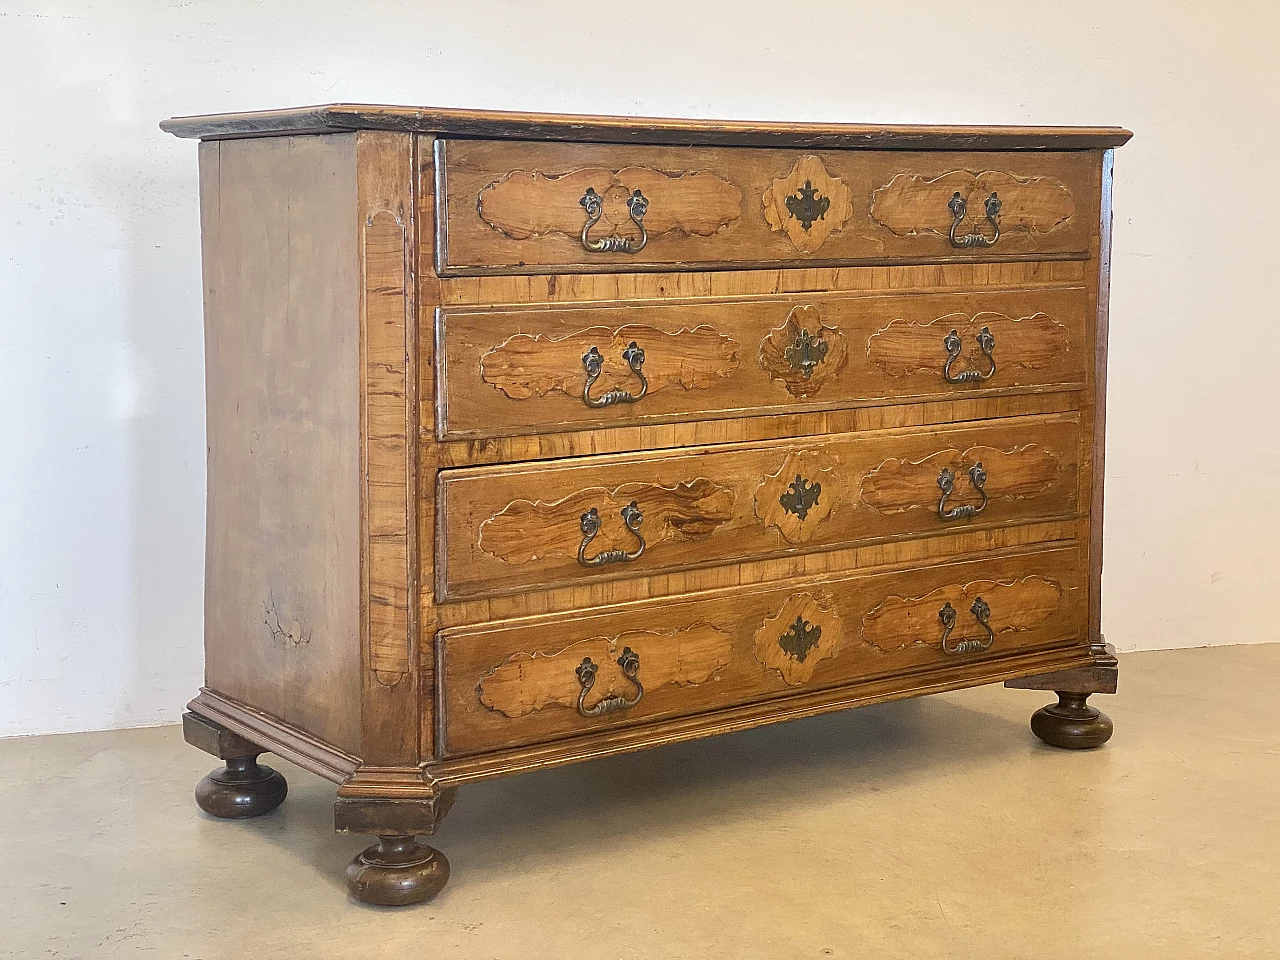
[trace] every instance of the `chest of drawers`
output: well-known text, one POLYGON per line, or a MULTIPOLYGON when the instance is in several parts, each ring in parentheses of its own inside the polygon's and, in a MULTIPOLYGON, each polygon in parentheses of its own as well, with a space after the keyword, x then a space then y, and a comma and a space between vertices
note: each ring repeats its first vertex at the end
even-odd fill
POLYGON ((196 788, 201 807, 218 816, 257 816, 284 800, 285 781, 255 759, 269 750, 337 783, 336 826, 379 838, 347 871, 352 894, 373 903, 409 903, 434 895, 449 876, 445 856, 425 843, 465 783, 897 698, 994 682, 1059 692, 1031 721, 1034 732, 1056 746, 1099 746, 1112 728, 1086 697, 1115 690, 1115 660, 1099 633, 1106 332, 1112 150, 1130 137, 1118 128, 865 127, 566 117, 384 107, 334 106, 166 121, 167 131, 199 139, 209 444, 205 685, 188 707, 186 737, 226 762, 196 788))

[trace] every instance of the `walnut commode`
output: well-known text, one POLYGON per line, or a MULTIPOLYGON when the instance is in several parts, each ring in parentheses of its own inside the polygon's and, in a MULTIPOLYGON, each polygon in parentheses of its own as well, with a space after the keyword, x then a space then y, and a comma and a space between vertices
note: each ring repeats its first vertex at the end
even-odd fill
POLYGON ((285 800, 284 778, 255 761, 268 750, 337 783, 336 828, 378 837, 347 869, 351 893, 369 903, 406 904, 435 895, 450 875, 445 856, 418 840, 435 832, 462 784, 892 699, 994 682, 1059 692, 1031 721, 1036 735, 1053 746, 1097 747, 1112 728, 1086 697, 1115 690, 1116 662, 1100 635, 1102 476, 1112 150, 1131 136, 1119 128, 888 127, 567 117, 388 107, 332 106, 166 121, 164 129, 200 143, 209 442, 205 686, 188 708, 186 738, 226 762, 197 788, 197 802, 215 817, 256 816, 285 800))

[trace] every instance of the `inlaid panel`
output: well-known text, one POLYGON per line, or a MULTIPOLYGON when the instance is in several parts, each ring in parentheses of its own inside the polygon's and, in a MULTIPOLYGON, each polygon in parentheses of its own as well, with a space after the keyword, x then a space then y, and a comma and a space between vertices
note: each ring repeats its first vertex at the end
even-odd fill
POLYGON ((1086 610, 1080 552, 1071 547, 1021 556, 961 562, 893 573, 847 574, 701 598, 631 604, 608 611, 443 630, 437 639, 444 727, 441 747, 447 757, 614 730, 623 727, 896 674, 917 676, 932 669, 971 665, 974 680, 997 668, 1003 656, 1082 640, 1086 610))
POLYGON ((813 294, 792 296, 504 309, 441 308, 437 313, 438 361, 436 431, 440 439, 466 439, 660 423, 1055 390, 1079 389, 1088 379, 1087 292, 1079 286, 1019 290, 983 290, 905 295, 813 294))
POLYGON ((437 596, 454 599, 584 584, 608 578, 650 576, 691 567, 836 548, 882 540, 1076 516, 1081 439, 1079 415, 1070 414, 649 453, 582 458, 547 463, 445 470, 440 473, 436 503, 440 525, 437 555, 437 596))

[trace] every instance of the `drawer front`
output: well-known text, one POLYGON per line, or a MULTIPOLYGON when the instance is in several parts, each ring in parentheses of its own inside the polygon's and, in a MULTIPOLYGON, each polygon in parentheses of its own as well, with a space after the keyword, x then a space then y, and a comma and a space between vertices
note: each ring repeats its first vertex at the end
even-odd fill
POLYGON ((1073 547, 1018 557, 962 562, 906 572, 853 576, 704 599, 634 605, 616 612, 521 621, 511 625, 443 630, 437 637, 443 752, 450 757, 571 737, 869 679, 970 663, 975 680, 996 669, 1001 657, 1030 649, 1084 641, 1085 597, 1080 552, 1073 547))
POLYGON ((803 553, 897 538, 1076 516, 1081 442, 1079 416, 1075 413, 961 425, 838 435, 763 443, 442 471, 438 487, 437 597, 455 599, 588 583, 602 579, 655 575, 687 567, 803 553))
POLYGON ((788 150, 437 140, 437 269, 442 276, 508 273, 584 272, 784 265, 1088 256, 1097 220, 1099 156, 1091 153, 950 153, 788 150))
POLYGON ((799 297, 502 310, 441 309, 438 314, 437 435, 442 439, 464 439, 795 412, 868 405, 1081 388, 1085 383, 1089 352, 1088 293, 1082 286, 1026 290, 878 296, 829 294, 799 297))

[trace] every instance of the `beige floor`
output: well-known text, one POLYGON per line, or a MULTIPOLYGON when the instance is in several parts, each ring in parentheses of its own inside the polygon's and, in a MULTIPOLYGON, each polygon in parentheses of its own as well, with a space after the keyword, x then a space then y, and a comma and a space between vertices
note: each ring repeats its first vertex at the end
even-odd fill
POLYGON ((1119 696, 1101 699, 1118 727, 1111 745, 1086 754, 1051 750, 1032 739, 1025 722, 1044 694, 992 687, 795 723, 690 745, 484 784, 463 792, 437 839, 453 864, 453 880, 436 902, 399 911, 367 907, 348 900, 341 880, 344 863, 368 841, 331 833, 332 786, 270 757, 290 780, 290 797, 280 811, 254 822, 218 822, 196 812, 189 791, 212 761, 183 744, 178 728, 0 741, 0 957, 37 958, 348 958, 727 958, 1099 958, 1280 957, 1280 644, 1125 656, 1119 696))

